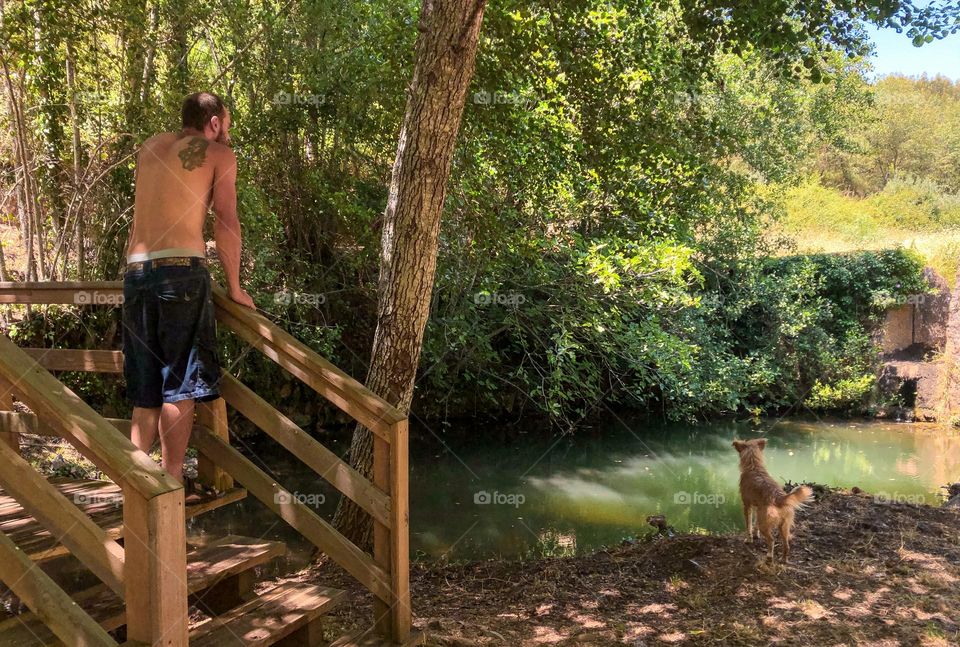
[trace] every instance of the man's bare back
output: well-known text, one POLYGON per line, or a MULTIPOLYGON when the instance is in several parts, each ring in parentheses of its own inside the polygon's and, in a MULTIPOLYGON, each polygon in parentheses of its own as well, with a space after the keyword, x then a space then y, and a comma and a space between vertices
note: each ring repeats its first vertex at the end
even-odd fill
POLYGON ((182 256, 187 255, 205 256, 203 227, 207 212, 212 205, 219 212, 230 205, 213 203, 215 182, 225 180, 232 169, 235 175, 236 161, 232 150, 227 146, 192 133, 162 133, 147 140, 143 145, 138 159, 134 218, 128 251, 128 260, 139 260, 147 254, 154 254, 169 250, 178 250, 168 255, 182 256))

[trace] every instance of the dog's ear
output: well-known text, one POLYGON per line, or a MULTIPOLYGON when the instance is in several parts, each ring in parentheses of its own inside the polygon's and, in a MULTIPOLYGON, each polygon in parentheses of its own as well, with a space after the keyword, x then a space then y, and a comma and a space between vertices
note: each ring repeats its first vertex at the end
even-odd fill
POLYGON ((762 438, 757 440, 757 445, 762 451, 765 447, 767 442, 765 438, 762 438))
POLYGON ((742 451, 746 444, 744 441, 738 440, 734 440, 732 444, 732 445, 738 452, 742 452, 742 451))

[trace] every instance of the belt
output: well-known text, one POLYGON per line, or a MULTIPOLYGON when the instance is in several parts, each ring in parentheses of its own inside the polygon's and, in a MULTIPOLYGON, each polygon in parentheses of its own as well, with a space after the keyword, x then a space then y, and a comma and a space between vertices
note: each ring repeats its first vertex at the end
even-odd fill
POLYGON ((207 259, 199 257, 165 257, 151 260, 128 263, 126 267, 127 271, 136 271, 147 270, 153 268, 167 266, 196 267, 207 267, 207 259))

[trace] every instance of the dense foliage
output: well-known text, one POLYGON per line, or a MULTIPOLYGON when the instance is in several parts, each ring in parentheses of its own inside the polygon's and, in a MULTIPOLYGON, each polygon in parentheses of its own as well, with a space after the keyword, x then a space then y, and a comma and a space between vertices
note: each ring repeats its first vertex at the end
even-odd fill
MULTIPOLYGON (((952 29, 933 13, 902 2, 840 2, 801 11, 792 3, 579 1, 559 3, 509 1, 492 5, 485 18, 477 73, 458 145, 414 412, 425 417, 538 414, 570 426, 601 407, 627 404, 676 418, 754 409, 858 407, 871 384, 875 351, 868 335, 883 303, 920 291, 920 260, 908 252, 769 260, 785 250, 767 234, 784 187, 803 179, 826 151, 852 168, 858 144, 852 136, 875 101, 875 89, 864 80, 862 19, 907 29, 921 41, 952 29)), ((219 91, 232 106, 241 171, 239 199, 246 240, 245 276, 258 303, 270 316, 354 375, 363 376, 372 332, 380 222, 403 104, 418 7, 416 2, 217 3, 179 0, 77 2, 26 0, 6 5, 2 28, 5 87, 0 114, 0 190, 7 192, 2 273, 17 278, 117 278, 132 204, 133 156, 137 144, 154 132, 175 127, 179 98, 199 86, 219 91)), ((77 312, 71 308, 16 325, 20 337, 45 336, 48 343, 115 346, 115 318, 84 319, 82 327, 62 325, 77 312)), ((314 400, 252 353, 233 366, 249 381, 308 415, 322 415, 314 400)), ((224 339, 226 355, 240 358, 243 345, 224 339)))

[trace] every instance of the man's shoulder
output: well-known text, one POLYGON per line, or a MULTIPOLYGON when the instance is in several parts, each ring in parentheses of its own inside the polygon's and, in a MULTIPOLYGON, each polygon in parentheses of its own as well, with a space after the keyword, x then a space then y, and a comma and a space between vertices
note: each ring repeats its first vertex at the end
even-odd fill
POLYGON ((231 147, 212 140, 208 146, 207 151, 211 158, 217 165, 232 166, 236 166, 236 157, 235 153, 231 147))
POLYGON ((142 148, 148 148, 163 143, 168 143, 176 139, 177 134, 172 132, 163 132, 154 135, 146 139, 142 144, 142 148))

